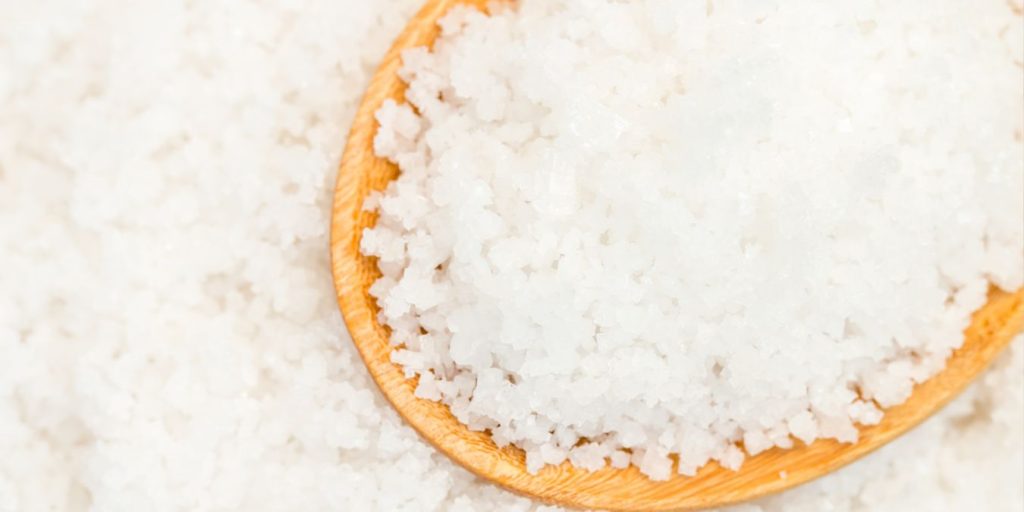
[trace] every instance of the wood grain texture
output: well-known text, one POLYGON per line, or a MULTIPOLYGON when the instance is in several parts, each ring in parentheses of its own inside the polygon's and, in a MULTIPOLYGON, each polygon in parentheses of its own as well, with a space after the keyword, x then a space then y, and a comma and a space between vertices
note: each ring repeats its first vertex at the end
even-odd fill
POLYGON ((633 468, 587 472, 566 464, 546 468, 536 474, 526 473, 523 452, 512 448, 498 449, 485 433, 470 432, 442 404, 414 397, 415 382, 405 379, 400 367, 390 362, 389 332, 377 322, 377 307, 367 290, 379 274, 375 261, 358 253, 363 229, 374 224, 375 216, 360 208, 368 192, 383 189, 397 174, 397 168, 373 155, 373 137, 378 127, 373 115, 385 99, 403 100, 404 86, 396 75, 400 62, 400 51, 406 48, 431 44, 438 32, 435 21, 454 4, 468 4, 483 9, 486 0, 430 0, 406 27, 380 65, 366 93, 352 127, 340 167, 335 194, 331 233, 332 268, 339 305, 353 340, 383 394, 406 421, 439 450, 469 470, 508 489, 547 502, 573 507, 615 510, 690 510, 739 502, 790 488, 855 461, 916 425, 955 396, 978 375, 1024 325, 1024 289, 1012 294, 994 291, 987 306, 975 315, 962 348, 956 352, 943 372, 917 387, 907 403, 888 409, 881 424, 861 429, 861 440, 854 445, 822 440, 788 450, 773 449, 748 459, 737 473, 710 463, 694 477, 676 476, 665 482, 652 482, 633 468))

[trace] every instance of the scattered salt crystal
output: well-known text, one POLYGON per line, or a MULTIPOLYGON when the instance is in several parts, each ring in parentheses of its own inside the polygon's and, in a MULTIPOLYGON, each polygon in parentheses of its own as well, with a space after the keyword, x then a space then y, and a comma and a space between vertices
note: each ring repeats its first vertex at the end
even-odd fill
POLYGON ((670 475, 672 463, 671 459, 665 454, 659 453, 655 450, 645 450, 639 464, 640 471, 647 475, 653 480, 658 481, 663 480, 667 480, 670 475))
POLYGON ((615 468, 623 469, 629 466, 630 457, 629 453, 620 450, 616 450, 611 454, 610 459, 610 465, 615 468))
POLYGON ((787 425, 793 436, 807 444, 809 444, 818 437, 818 424, 813 414, 809 411, 802 411, 787 420, 787 425))
POLYGON ((744 447, 747 453, 754 455, 772 447, 773 445, 772 441, 765 435, 763 431, 757 430, 751 430, 744 433, 743 439, 744 447))

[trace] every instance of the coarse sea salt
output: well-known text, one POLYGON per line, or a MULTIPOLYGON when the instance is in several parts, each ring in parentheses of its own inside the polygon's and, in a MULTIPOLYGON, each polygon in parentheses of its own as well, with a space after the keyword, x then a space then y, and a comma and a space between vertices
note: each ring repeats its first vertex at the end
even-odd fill
POLYGON ((530 470, 567 460, 586 469, 633 464, 654 479, 668 478, 676 454, 678 473, 691 474, 711 460, 738 469, 747 454, 822 438, 854 442, 858 424, 877 424, 884 408, 905 401, 914 385, 941 369, 991 284, 1013 290, 1022 284, 1024 156, 1021 144, 1021 74, 1013 64, 1012 41, 979 38, 958 23, 968 3, 942 0, 925 12, 909 1, 843 6, 801 2, 707 2, 527 0, 496 8, 490 17, 462 7, 445 17, 436 47, 405 52, 402 76, 409 84, 406 106, 388 102, 380 111, 376 151, 400 165, 401 175, 366 206, 380 212, 379 224, 363 234, 362 251, 377 257, 383 276, 371 289, 397 348, 392 358, 420 378, 417 395, 446 403, 461 422, 525 449, 530 470))
MULTIPOLYGON (((332 186, 347 131, 374 67, 421 0, 188 1, 140 2, 97 0, 88 2, 0 2, 0 162, 0 510, 177 512, 204 509, 278 512, 282 510, 420 512, 553 512, 561 508, 540 505, 474 477, 435 452, 395 415, 376 388, 342 327, 325 252, 332 186)), ((791 491, 727 509, 732 512, 1022 511, 1024 501, 1024 337, 1018 337, 985 375, 929 421, 861 461, 791 491)), ((992 53, 1006 40, 1024 61, 1024 24, 1005 19, 1005 0, 977 0, 957 18, 992 53)), ((616 451, 611 462, 628 464, 628 454, 616 451)))

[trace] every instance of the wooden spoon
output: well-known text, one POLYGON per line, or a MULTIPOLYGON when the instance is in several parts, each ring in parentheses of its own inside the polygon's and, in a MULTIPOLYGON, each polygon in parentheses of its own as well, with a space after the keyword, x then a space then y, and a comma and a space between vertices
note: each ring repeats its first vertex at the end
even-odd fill
POLYGON ((832 440, 821 440, 787 450, 773 449, 748 458, 738 472, 725 469, 713 463, 702 468, 695 477, 674 476, 667 481, 653 482, 633 467, 589 472, 566 464, 546 467, 536 474, 527 473, 523 451, 510 447, 498 448, 486 433, 472 432, 452 416, 446 405, 414 397, 415 381, 406 379, 400 367, 390 361, 389 331, 377 322, 378 307, 367 291, 380 274, 374 259, 361 256, 359 248, 363 229, 374 224, 376 216, 362 210, 363 201, 369 192, 382 189, 399 173, 393 165, 373 155, 373 138, 378 126, 373 115, 386 98, 402 102, 405 85, 397 76, 402 49, 431 44, 439 32, 436 22, 451 6, 461 3, 484 9, 487 0, 429 0, 396 40, 373 77, 352 126, 336 185, 331 234, 332 269, 339 304, 352 338, 374 380, 400 415, 437 449, 472 472, 506 488, 543 501, 573 507, 618 510, 657 510, 696 509, 731 504, 787 489, 833 471, 882 446, 914 426, 947 403, 977 376, 1024 325, 1024 288, 1012 294, 993 290, 988 304, 975 314, 962 347, 954 353, 944 371, 916 387, 909 401, 886 410, 881 424, 860 429, 860 440, 854 444, 842 444, 832 440))

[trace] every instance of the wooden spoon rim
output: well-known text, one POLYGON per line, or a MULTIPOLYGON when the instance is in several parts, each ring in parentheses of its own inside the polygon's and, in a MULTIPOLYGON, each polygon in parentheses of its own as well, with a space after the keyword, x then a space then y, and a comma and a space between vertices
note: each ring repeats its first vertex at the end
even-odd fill
POLYGON ((675 475, 667 481, 652 482, 634 467, 588 472, 565 463, 528 474, 522 450, 496 447, 486 434, 468 430, 440 403, 414 397, 415 380, 406 379, 402 368, 390 361, 389 332, 377 322, 378 309, 367 288, 380 275, 374 259, 360 255, 359 244, 364 227, 372 226, 376 216, 362 209, 363 200, 370 190, 380 190, 398 174, 395 166, 374 156, 373 139, 377 126, 374 114, 386 99, 403 100, 405 86, 397 77, 403 49, 431 44, 439 31, 435 23, 450 6, 460 3, 483 9, 487 0, 429 0, 398 37, 374 75, 356 115, 342 159, 335 190, 331 230, 332 273, 339 305, 351 337, 376 384, 401 417, 438 450, 475 474, 515 492, 550 503, 572 507, 614 510, 660 510, 695 509, 732 504, 785 490, 832 471, 867 454, 915 426, 954 397, 979 374, 1024 325, 1024 288, 1012 294, 993 290, 987 305, 976 313, 965 333, 965 344, 955 352, 942 372, 916 387, 909 401, 887 410, 881 424, 860 428, 860 442, 844 445, 833 440, 820 440, 788 450, 774 449, 747 458, 740 470, 733 472, 712 463, 702 468, 694 478, 675 475))

